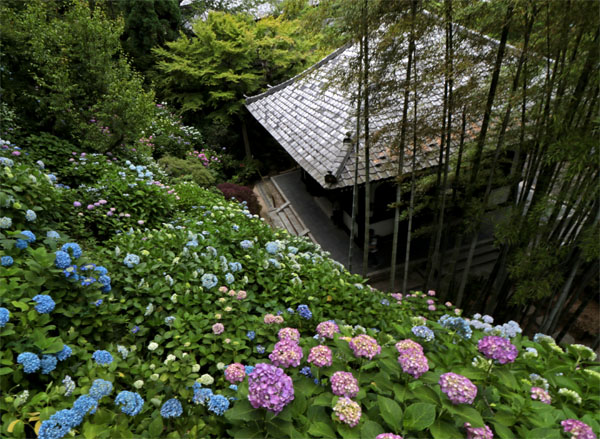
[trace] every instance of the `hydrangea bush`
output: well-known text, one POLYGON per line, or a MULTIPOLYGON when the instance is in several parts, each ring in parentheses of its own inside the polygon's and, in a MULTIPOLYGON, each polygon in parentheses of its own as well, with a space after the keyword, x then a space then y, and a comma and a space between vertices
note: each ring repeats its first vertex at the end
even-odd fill
MULTIPOLYGON (((1 436, 6 437, 68 437, 69 432, 86 437, 301 437, 330 438, 379 437, 565 437, 598 434, 600 368, 594 352, 581 345, 558 346, 551 337, 541 334, 529 340, 514 321, 494 326, 491 316, 464 316, 450 304, 437 303, 434 295, 420 292, 385 294, 372 289, 309 241, 269 228, 243 205, 212 191, 183 184, 181 200, 159 188, 174 208, 144 224, 131 220, 128 228, 106 227, 104 243, 72 238, 79 232, 65 224, 60 229, 50 213, 52 204, 67 198, 78 218, 80 210, 98 212, 119 201, 116 188, 98 207, 81 197, 81 188, 69 189, 49 185, 44 209, 35 209, 38 200, 16 193, 0 219, 0 244, 3 254, 0 269, 0 337, 1 436), (31 208, 37 219, 29 221, 25 213, 31 208)), ((152 165, 111 161, 106 175, 120 178, 118 185, 148 185, 152 165)), ((6 148, 0 176, 5 182, 19 170, 19 181, 34 181, 27 175, 42 177, 40 168, 6 148)), ((156 208, 146 191, 127 209, 140 215, 156 208)), ((89 194, 106 193, 109 182, 101 179, 89 194)))

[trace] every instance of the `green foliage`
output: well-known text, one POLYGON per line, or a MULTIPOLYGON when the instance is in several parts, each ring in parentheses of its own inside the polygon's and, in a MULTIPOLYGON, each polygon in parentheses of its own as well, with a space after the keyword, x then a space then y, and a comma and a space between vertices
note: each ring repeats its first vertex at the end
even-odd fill
POLYGON ((164 167, 167 174, 179 180, 189 179, 201 187, 208 187, 215 183, 214 177, 209 170, 204 167, 201 163, 192 159, 182 159, 170 156, 164 156, 159 160, 159 164, 164 167))
POLYGON ((180 158, 184 158, 192 149, 201 147, 204 143, 202 133, 193 127, 185 125, 181 122, 181 116, 178 117, 170 111, 168 107, 164 104, 156 104, 155 114, 149 129, 143 134, 147 137, 140 139, 140 143, 146 143, 151 147, 152 155, 155 159, 159 159, 164 155, 168 155, 180 158))
POLYGON ((269 84, 276 83, 298 72, 315 59, 310 52, 312 45, 310 38, 302 34, 299 23, 268 17, 255 23, 249 16, 213 12, 204 20, 198 20, 193 25, 194 37, 182 36, 176 41, 167 43, 167 49, 156 49, 155 53, 159 59, 158 68, 161 73, 157 83, 162 94, 167 100, 177 103, 183 113, 194 113, 198 116, 206 116, 212 121, 218 121, 228 125, 234 116, 239 116, 244 102, 243 96, 255 93, 269 84))
POLYGON ((153 0, 147 1, 127 0, 118 3, 124 14, 124 29, 121 39, 123 47, 131 58, 134 66, 139 72, 147 72, 153 65, 155 61, 151 49, 157 46, 163 46, 167 41, 171 41, 177 38, 181 20, 181 14, 177 0, 153 0))
MULTIPOLYGON (((0 246, 15 262, 0 269, 0 305, 10 312, 9 320, 0 330, 4 348, 0 356, 0 384, 5 391, 0 399, 3 436, 23 438, 58 410, 71 408, 78 397, 87 394, 94 380, 101 377, 114 385, 112 394, 99 400, 97 413, 86 415, 77 430, 87 437, 181 437, 184 432, 200 437, 373 437, 383 432, 440 438, 463 436, 465 421, 478 428, 488 424, 498 437, 536 437, 561 434, 560 421, 569 418, 579 419, 598 430, 593 414, 599 409, 598 364, 592 351, 574 344, 564 350, 546 337, 534 342, 516 333, 511 339, 519 353, 514 363, 492 363, 478 349, 478 341, 486 334, 502 334, 503 327, 472 323, 473 335, 467 340, 437 320, 444 314, 459 313, 450 304, 442 305, 421 292, 391 296, 367 287, 359 276, 351 274, 308 240, 269 228, 242 205, 190 182, 177 184, 170 195, 167 187, 148 183, 161 176, 157 168, 106 160, 107 155, 79 155, 71 166, 100 174, 96 183, 67 191, 89 203, 103 196, 108 201, 92 207, 81 206, 63 223, 77 234, 78 218, 86 228, 106 227, 103 244, 84 247, 81 257, 73 257, 71 271, 55 267, 55 252, 69 238, 43 238, 47 229, 37 230, 38 240, 21 250, 14 244, 25 224, 17 218, 20 211, 11 209, 12 225, 0 230, 0 246), (249 366, 267 362, 283 326, 298 328, 302 353, 301 367, 308 366, 313 378, 302 375, 299 367, 284 368, 293 383, 294 399, 277 416, 249 404, 246 378, 233 390, 222 370, 235 361, 249 366), (332 391, 331 380, 336 371, 352 372, 360 391, 352 398, 363 410, 359 424, 352 428, 333 417, 333 408, 339 399, 332 391), (473 404, 452 404, 438 383, 441 374, 452 371, 468 378, 478 387, 473 404), (47 374, 26 374, 16 359, 21 352, 54 355, 66 344, 72 348, 72 355, 47 374), (421 344, 430 369, 417 379, 402 370, 395 342, 410 339, 421 344), (195 382, 229 399, 230 407, 223 416, 214 415, 206 404, 193 403, 195 382), (145 401, 140 414, 131 418, 115 407, 114 396, 122 390, 137 391, 145 401), (371 359, 356 356, 348 343, 352 338, 365 333, 374 338, 382 350, 371 359), (326 345, 332 350, 332 365, 320 368, 306 361, 312 347, 326 345), (531 399, 530 388, 539 385, 532 372, 548 380, 551 406, 531 399), (105 211, 114 205, 133 214, 118 226, 127 233, 113 234, 116 225, 107 224, 105 211), (167 421, 159 415, 162 403, 176 397, 184 406, 183 416, 167 421), (31 299, 35 294, 51 295, 57 306, 50 314, 38 314, 31 299), (341 330, 331 338, 313 338, 318 323, 334 319, 341 330), (429 342, 417 337, 410 328, 424 324, 436 335, 429 342), (102 367, 92 359, 93 352, 107 349, 114 361, 102 367), (100 268, 90 262, 107 268, 111 288, 99 286, 100 268), (69 374, 77 386, 71 395, 65 395, 64 376, 69 374), (308 320, 298 313, 298 305, 307 304, 313 315, 308 320), (267 314, 280 314, 281 323, 268 323, 267 314), (146 215, 147 222, 139 228, 136 220, 146 215), (139 256, 139 263, 129 263, 130 255, 139 256), (222 323, 222 334, 213 326, 222 323)), ((3 178, 25 179, 36 170, 18 154, 12 166, 3 168, 3 178)))
POLYGON ((47 131, 60 137, 80 140, 89 148, 104 152, 138 138, 139 132, 149 125, 154 93, 143 91, 141 78, 134 73, 120 53, 119 37, 122 31, 122 23, 107 19, 99 8, 91 12, 86 2, 78 0, 64 3, 32 1, 21 12, 2 7, 2 18, 11 30, 2 34, 3 63, 2 76, 5 100, 13 105, 28 126, 47 131))
MULTIPOLYGON (((74 158, 74 152, 79 156, 80 151, 78 147, 65 140, 48 133, 43 132, 37 135, 29 135, 23 140, 23 145, 29 154, 29 157, 34 161, 41 160, 47 168, 59 174, 65 178, 68 174, 68 169, 70 165, 69 159, 74 158)), ((63 183, 71 184, 75 182, 65 181, 63 183)))

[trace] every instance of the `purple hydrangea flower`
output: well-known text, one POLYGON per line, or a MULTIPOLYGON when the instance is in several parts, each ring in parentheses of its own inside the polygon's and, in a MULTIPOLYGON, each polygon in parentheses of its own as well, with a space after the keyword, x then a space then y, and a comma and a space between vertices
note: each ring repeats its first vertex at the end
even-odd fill
POLYGON ((324 345, 319 345, 311 348, 308 358, 308 362, 313 364, 318 367, 324 367, 332 365, 332 352, 330 348, 324 345))
POLYGON ((373 357, 381 352, 381 348, 378 344, 376 340, 372 337, 365 334, 361 334, 353 338, 349 343, 350 348, 354 351, 354 355, 357 357, 365 357, 371 360, 373 357))
POLYGON ((423 353, 417 349, 407 349, 401 351, 398 360, 404 372, 410 374, 417 380, 421 375, 429 370, 429 367, 427 359, 423 353))
POLYGON ((543 403, 547 404, 551 404, 551 397, 547 391, 539 387, 532 387, 531 390, 531 398, 534 400, 538 400, 543 403))
POLYGON ((228 366, 225 370, 225 378, 231 383, 242 382, 246 374, 244 365, 240 363, 233 363, 228 366))
POLYGON ((275 344, 273 352, 269 356, 269 358, 275 366, 288 367, 298 367, 303 356, 303 352, 299 345, 294 341, 290 339, 284 339, 275 344))
POLYGON ((463 403, 472 404, 477 394, 477 388, 468 378, 451 372, 440 375, 439 383, 441 389, 449 398, 453 404, 458 404, 463 403))
POLYGON ((567 419, 561 422, 564 432, 571 432, 571 439, 596 439, 596 436, 593 432, 592 428, 586 424, 578 420, 572 419, 567 419))
POLYGON ((496 360, 501 364, 511 363, 514 362, 518 354, 517 348, 507 339, 497 336, 484 336, 478 343, 478 350, 484 354, 488 358, 496 360))
POLYGON ((248 397, 249 401, 254 408, 264 408, 277 414, 288 404, 294 399, 294 389, 292 380, 281 368, 265 363, 258 363, 254 370, 249 376, 249 386, 248 397))
POLYGON ((339 371, 335 372, 331 378, 331 383, 332 391, 335 395, 344 396, 351 398, 356 396, 359 391, 358 381, 353 377, 352 373, 348 372, 339 371))
POLYGON ((335 420, 336 419, 341 422, 346 423, 350 428, 355 427, 359 423, 362 413, 362 411, 359 404, 353 401, 347 397, 340 397, 337 402, 333 408, 335 420))
POLYGON ((278 333, 279 340, 282 340, 287 339, 296 342, 298 342, 300 338, 300 334, 298 330, 294 328, 286 327, 287 328, 282 328, 278 333))
POLYGON ((481 428, 477 428, 471 427, 471 424, 467 422, 463 425, 467 432, 467 439, 493 439, 493 433, 489 426, 485 425, 481 428))
POLYGON ((333 339, 335 333, 340 333, 339 328, 337 324, 333 321, 327 321, 319 323, 316 328, 317 332, 321 337, 333 339))

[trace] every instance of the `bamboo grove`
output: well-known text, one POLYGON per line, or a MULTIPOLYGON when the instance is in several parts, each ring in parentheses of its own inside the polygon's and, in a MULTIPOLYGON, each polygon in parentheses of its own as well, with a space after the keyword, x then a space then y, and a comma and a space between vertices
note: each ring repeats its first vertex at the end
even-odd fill
POLYGON ((435 289, 446 299, 469 312, 485 312, 501 319, 514 318, 530 331, 564 335, 591 300, 597 300, 600 244, 599 227, 599 41, 598 4, 586 1, 500 0, 492 2, 407 0, 403 1, 363 0, 343 2, 345 14, 336 24, 360 47, 360 57, 344 80, 348 85, 354 82, 357 131, 362 143, 359 153, 369 157, 369 146, 392 137, 398 168, 396 202, 388 207, 396 210, 389 289, 406 291, 409 270, 420 269, 424 274, 424 289, 435 289), (470 272, 480 239, 490 235, 499 255, 485 277, 470 272), (411 261, 411 241, 427 235, 428 255, 425 262, 411 261), (390 123, 383 129, 369 132, 369 114, 388 114, 390 123), (423 154, 435 155, 437 166, 424 171, 416 165, 416 158, 423 154), (459 251, 466 252, 466 261, 457 269, 459 251))

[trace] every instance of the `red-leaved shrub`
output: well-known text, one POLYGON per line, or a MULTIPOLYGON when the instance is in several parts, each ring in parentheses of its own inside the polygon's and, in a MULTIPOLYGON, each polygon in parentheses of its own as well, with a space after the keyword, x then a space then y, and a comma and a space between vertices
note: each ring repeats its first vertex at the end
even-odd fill
POLYGON ((248 209, 252 214, 260 214, 260 206, 257 198, 253 191, 248 187, 244 186, 240 186, 232 183, 221 183, 216 186, 222 192, 226 199, 234 198, 240 202, 246 201, 248 209))

